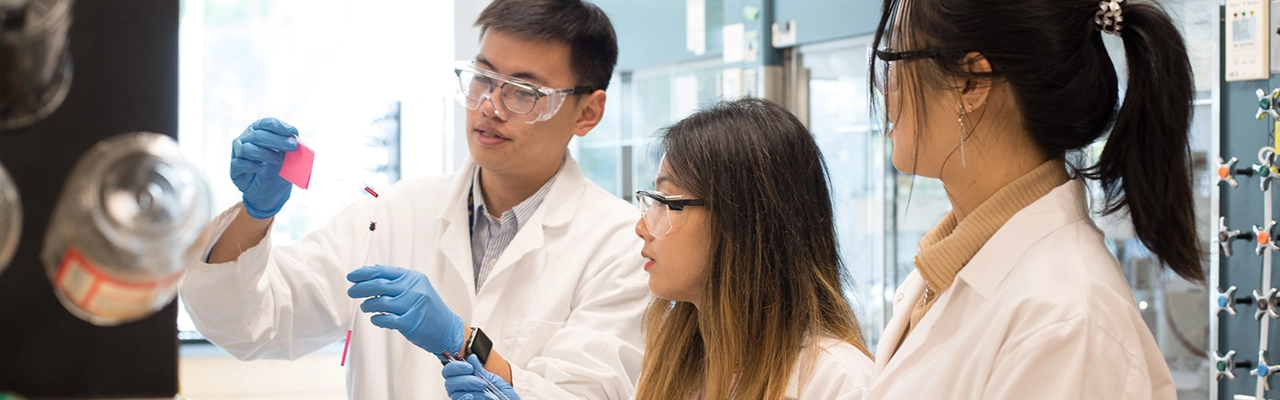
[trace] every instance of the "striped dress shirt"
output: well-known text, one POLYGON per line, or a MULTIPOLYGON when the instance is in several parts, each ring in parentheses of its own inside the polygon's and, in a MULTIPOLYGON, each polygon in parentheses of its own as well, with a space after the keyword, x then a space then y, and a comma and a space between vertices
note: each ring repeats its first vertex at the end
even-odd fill
POLYGON ((523 227, 545 198, 552 184, 555 180, 555 175, 535 193, 496 219, 486 211, 480 180, 480 167, 477 166, 473 172, 472 195, 475 209, 470 217, 474 223, 471 234, 471 242, 475 288, 477 292, 485 281, 502 253, 511 242, 519 229, 523 227))

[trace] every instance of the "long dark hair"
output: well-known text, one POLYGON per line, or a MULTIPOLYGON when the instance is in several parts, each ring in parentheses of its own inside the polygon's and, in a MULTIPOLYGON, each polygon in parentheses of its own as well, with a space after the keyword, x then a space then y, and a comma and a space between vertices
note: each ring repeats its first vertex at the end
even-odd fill
POLYGON ((802 349, 808 344, 805 337, 828 336, 850 343, 869 355, 852 310, 842 293, 847 274, 839 260, 826 166, 815 141, 804 126, 782 106, 766 100, 748 99, 722 103, 698 112, 666 129, 661 143, 674 184, 706 202, 710 250, 706 280, 698 309, 689 303, 655 299, 645 317, 647 347, 637 396, 638 400, 689 398, 705 389, 706 398, 778 399, 783 396, 802 349))
MULTIPOLYGON (((1189 143, 1189 131, 1194 90, 1191 68, 1182 36, 1162 8, 1148 2, 1124 1, 1120 36, 1125 48, 1129 79, 1123 104, 1117 109, 1118 79, 1094 19, 1100 3, 1096 0, 885 0, 873 45, 878 49, 886 44, 895 51, 938 49, 940 56, 894 67, 898 78, 927 84, 916 85, 916 99, 924 99, 924 87, 945 88, 944 77, 989 78, 1009 85, 1021 114, 1023 126, 1039 149, 1049 156, 1065 160, 1067 153, 1084 149, 1110 131, 1109 138, 1095 166, 1072 165, 1076 175, 1098 180, 1106 197, 1104 213, 1129 212, 1137 238, 1168 268, 1189 281, 1204 282, 1203 253, 1196 235, 1189 143), (968 53, 980 53, 991 64, 991 73, 969 73, 962 63, 968 53)), ((879 61, 872 57, 870 68, 874 72, 879 61)))

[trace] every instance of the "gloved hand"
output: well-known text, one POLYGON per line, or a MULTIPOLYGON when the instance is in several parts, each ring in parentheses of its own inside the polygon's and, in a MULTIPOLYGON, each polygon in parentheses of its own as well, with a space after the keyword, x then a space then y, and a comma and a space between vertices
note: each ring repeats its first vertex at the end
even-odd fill
POLYGON ((381 313, 371 317, 371 322, 378 327, 397 330, 413 344, 435 355, 443 361, 442 352, 456 353, 462 350, 464 339, 464 326, 460 318, 446 306, 426 276, 420 272, 392 266, 377 265, 362 267, 348 274, 347 279, 354 284, 347 292, 351 298, 373 297, 361 303, 362 312, 381 313))
POLYGON ((286 153, 297 150, 298 143, 295 137, 298 133, 297 129, 283 122, 273 118, 265 118, 252 123, 232 144, 232 158, 230 168, 230 175, 234 183, 243 194, 242 201, 248 214, 257 219, 267 219, 277 214, 290 196, 292 184, 279 175, 286 153))
POLYGON ((453 361, 444 366, 442 373, 445 379, 445 387, 451 399, 456 400, 484 400, 488 398, 484 393, 487 387, 486 380, 498 388, 501 393, 511 400, 518 400, 519 398, 510 384, 498 376, 485 370, 475 355, 468 356, 467 362, 453 361), (482 379, 474 375, 475 370, 485 377, 482 379))

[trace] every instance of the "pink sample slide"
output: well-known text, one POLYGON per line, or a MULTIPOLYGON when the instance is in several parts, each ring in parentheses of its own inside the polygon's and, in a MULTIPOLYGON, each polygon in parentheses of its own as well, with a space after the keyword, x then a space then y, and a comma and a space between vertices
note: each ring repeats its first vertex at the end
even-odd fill
POLYGON ((298 141, 298 147, 295 151, 286 153, 279 175, 288 181, 303 189, 307 189, 311 178, 314 160, 315 156, 315 152, 298 141))

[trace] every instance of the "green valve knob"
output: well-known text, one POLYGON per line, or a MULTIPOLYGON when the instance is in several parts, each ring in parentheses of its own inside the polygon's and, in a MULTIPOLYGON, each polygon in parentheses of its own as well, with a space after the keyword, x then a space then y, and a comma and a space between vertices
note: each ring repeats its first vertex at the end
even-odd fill
POLYGON ((1219 361, 1216 363, 1216 367, 1218 371, 1226 371, 1227 366, 1225 361, 1219 361))
POLYGON ((1263 120, 1266 116, 1270 115, 1273 119, 1280 120, 1280 112, 1276 108, 1277 102, 1280 102, 1280 88, 1275 88, 1270 93, 1258 88, 1255 93, 1257 96, 1259 107, 1255 116, 1256 119, 1263 120))

